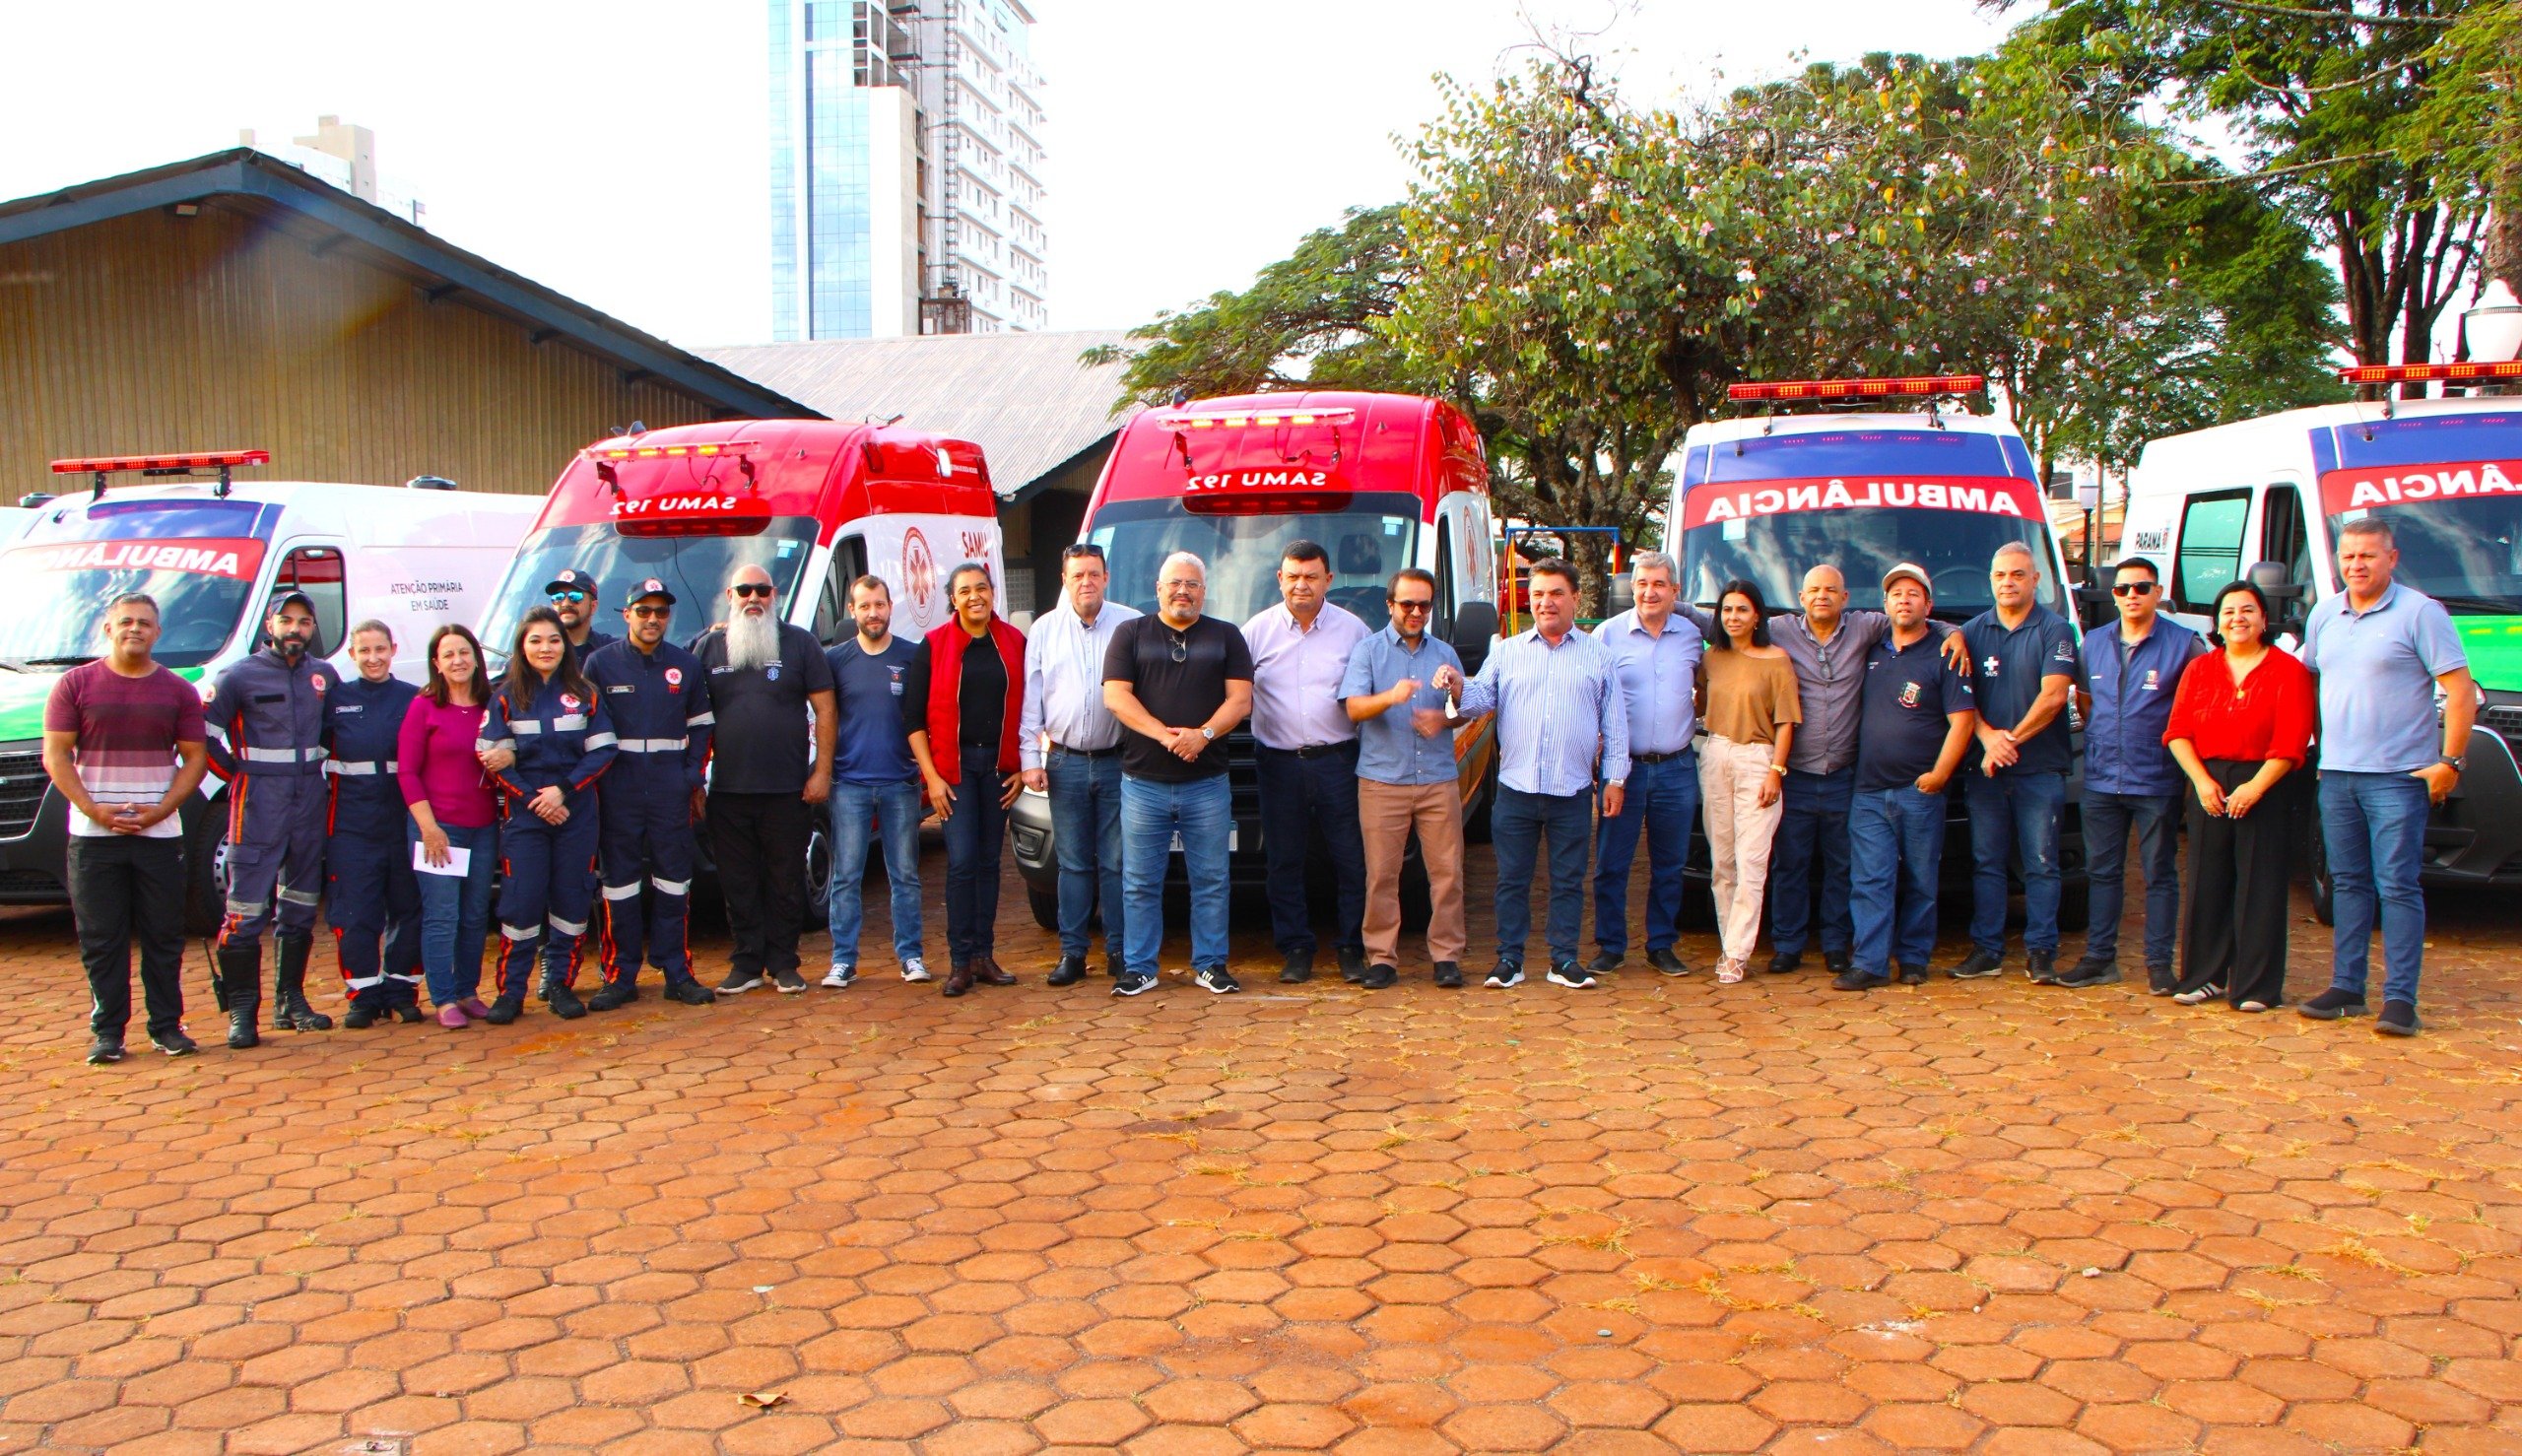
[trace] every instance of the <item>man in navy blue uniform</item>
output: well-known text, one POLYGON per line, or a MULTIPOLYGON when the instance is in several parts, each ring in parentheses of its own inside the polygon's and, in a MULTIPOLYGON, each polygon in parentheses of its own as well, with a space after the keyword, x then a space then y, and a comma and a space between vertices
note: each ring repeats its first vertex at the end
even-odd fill
POLYGON ((396 642, 385 623, 370 620, 353 629, 350 649, 358 675, 341 683, 326 696, 330 755, 323 765, 331 783, 326 900, 348 1003, 344 1026, 361 1029, 388 1017, 418 1023, 420 895, 404 832, 407 811, 397 775, 396 754, 402 721, 419 689, 391 675, 396 642))
POLYGON ((596 580, 591 574, 574 568, 561 570, 545 587, 547 598, 561 618, 566 637, 582 665, 594 652, 621 639, 593 627, 598 607, 598 589, 596 580))
POLYGON ((261 992, 262 934, 275 923, 278 959, 273 1001, 274 1029, 331 1029, 331 1020, 312 1011, 303 998, 303 980, 323 887, 328 795, 323 770, 327 697, 341 680, 330 664, 309 654, 317 629, 311 599, 294 589, 277 598, 266 622, 267 645, 222 671, 205 713, 212 766, 229 784, 230 815, 227 900, 215 952, 214 992, 231 1019, 229 1044, 237 1050, 254 1046, 261 992))
POLYGON ((697 858, 695 824, 714 723, 706 674, 694 654, 666 638, 676 599, 661 579, 638 582, 624 610, 627 637, 600 648, 587 659, 587 670, 617 733, 619 754, 599 795, 601 886, 600 959, 604 985, 585 1002, 590 1011, 610 1010, 637 999, 636 978, 644 959, 652 959, 664 974, 667 998, 689 1005, 708 1005, 716 998, 691 975, 687 932, 689 890, 697 858))
POLYGON ((2008 863, 2019 849, 2026 915, 2024 934, 2027 972, 2034 981, 2054 980, 2062 888, 2059 841, 2072 750, 2066 712, 2079 662, 2075 630, 2065 619, 2037 602, 2040 574, 2032 549, 2022 541, 2001 546, 1992 559, 1991 579, 1995 606, 1962 626, 1974 664, 1978 753, 1964 771, 1974 863, 1972 951, 1951 973, 1959 980, 2001 973, 2009 891, 2008 863))

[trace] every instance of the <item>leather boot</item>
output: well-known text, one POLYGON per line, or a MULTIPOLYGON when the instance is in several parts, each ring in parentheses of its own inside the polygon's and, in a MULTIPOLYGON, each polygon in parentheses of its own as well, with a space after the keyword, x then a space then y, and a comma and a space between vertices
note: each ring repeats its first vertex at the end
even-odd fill
POLYGON ((311 937, 303 935, 278 937, 278 956, 274 986, 274 1024, 276 1028, 300 1031, 332 1029, 332 1019, 315 1012, 305 1000, 303 992, 305 971, 311 953, 311 937))
POLYGON ((942 988, 942 995, 949 998, 960 997, 967 993, 973 986, 975 975, 974 965, 969 961, 955 961, 952 966, 950 974, 942 988))
POLYGON ((257 1026, 261 1002, 260 947, 256 946, 221 947, 214 955, 221 1001, 229 1016, 230 1026, 227 1043, 232 1050, 251 1049, 259 1044, 257 1026))
POLYGON ((1018 984, 1017 977, 1005 970, 995 961, 994 957, 985 954, 975 959, 972 967, 972 975, 979 983, 996 986, 1006 986, 1018 984))

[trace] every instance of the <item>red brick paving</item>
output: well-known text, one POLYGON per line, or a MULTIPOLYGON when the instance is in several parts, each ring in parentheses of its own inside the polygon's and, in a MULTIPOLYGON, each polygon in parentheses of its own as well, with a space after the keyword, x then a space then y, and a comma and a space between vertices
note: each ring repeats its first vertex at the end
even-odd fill
MULTIPOLYGON (((2369 1029, 1997 981, 1842 998, 1812 973, 1725 988, 1629 969, 1599 991, 1436 992, 1424 977, 1372 996, 1328 979, 1282 989, 1258 926, 1238 927, 1245 997, 1208 998, 1179 979, 1135 1002, 1040 984, 1045 946, 1010 877, 1008 961, 1029 984, 950 1002, 872 967, 856 989, 690 1010, 649 1000, 611 1016, 448 1033, 430 1026, 275 1037, 256 1053, 85 1068, 81 990, 65 915, 0 919, 0 965, 21 993, 0 1075, 0 1449, 792 1452, 1687 1451, 2522 1451, 2522 1036, 2510 915, 2483 897, 2437 896, 2423 1039, 2391 1044, 2369 1029)), ((2295 991, 2319 988, 2327 936, 2298 923, 2295 991)))

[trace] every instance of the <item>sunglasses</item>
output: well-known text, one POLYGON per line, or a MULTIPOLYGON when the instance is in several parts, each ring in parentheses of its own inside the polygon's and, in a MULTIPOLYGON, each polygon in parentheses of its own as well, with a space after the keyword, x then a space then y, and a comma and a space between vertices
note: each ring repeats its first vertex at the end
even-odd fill
POLYGON ((587 591, 576 589, 569 589, 551 592, 549 599, 555 603, 566 603, 575 604, 587 601, 590 595, 587 591))
POLYGON ((1432 606, 1432 599, 1411 600, 1387 597, 1387 601, 1390 605, 1404 612, 1428 612, 1432 606))
POLYGON ((774 587, 766 583, 739 583, 730 588, 738 598, 770 597, 774 594, 774 587))
POLYGON ((671 617, 673 608, 666 606, 634 606, 628 610, 632 617, 643 619, 666 619, 671 617))
POLYGON ((2115 596, 2141 596, 2151 594, 2157 589, 2158 583, 2148 581, 2135 582, 2114 583, 2110 589, 2115 596))

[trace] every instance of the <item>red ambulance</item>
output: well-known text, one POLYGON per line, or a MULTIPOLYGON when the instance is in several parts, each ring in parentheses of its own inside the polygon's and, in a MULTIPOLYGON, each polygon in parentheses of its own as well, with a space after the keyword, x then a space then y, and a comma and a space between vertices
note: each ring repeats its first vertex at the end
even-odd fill
MULTIPOLYGON (((1173 552, 1191 551, 1209 564, 1206 614, 1238 626, 1281 600, 1275 578, 1283 547, 1300 538, 1327 549, 1335 577, 1329 598, 1379 630, 1390 622, 1384 599, 1390 574, 1405 565, 1427 569, 1436 579, 1436 617, 1428 629, 1455 643, 1469 671, 1477 672, 1496 631, 1495 570, 1488 465, 1477 430, 1462 411, 1442 401, 1399 394, 1308 391, 1217 398, 1143 412, 1122 429, 1087 510, 1079 539, 1102 547, 1110 573, 1110 599, 1153 613, 1160 565, 1173 552)), ((1028 792, 1011 814, 1015 850, 1037 922, 1055 927, 1057 875, 1047 799, 1028 792)), ((1237 886, 1258 886, 1264 877, 1253 742, 1246 728, 1228 737, 1234 828, 1229 862, 1237 886)), ((1466 722, 1455 742, 1466 812, 1482 823, 1493 780, 1494 735, 1487 717, 1466 722)))

